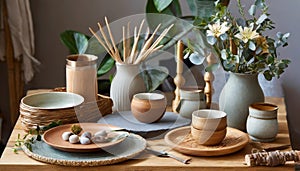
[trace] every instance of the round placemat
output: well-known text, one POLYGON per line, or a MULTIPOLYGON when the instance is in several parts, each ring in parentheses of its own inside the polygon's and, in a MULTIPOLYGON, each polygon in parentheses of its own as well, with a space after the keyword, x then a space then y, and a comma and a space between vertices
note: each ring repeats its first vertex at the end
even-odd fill
POLYGON ((68 166, 92 166, 107 165, 116 163, 124 161, 132 158, 144 151, 146 147, 146 140, 140 136, 135 134, 130 133, 130 134, 125 140, 118 144, 114 146, 107 148, 103 148, 103 150, 96 152, 79 153, 67 152, 61 151, 53 148, 42 141, 36 141, 32 146, 32 152, 24 146, 22 147, 24 152, 30 157, 36 160, 41 161, 47 163, 68 166))
POLYGON ((113 114, 107 115, 101 118, 97 123, 108 124, 120 127, 132 132, 136 133, 147 132, 151 132, 164 130, 168 130, 188 125, 191 123, 191 120, 187 118, 182 117, 178 114, 171 112, 165 112, 164 116, 157 122, 151 123, 143 123, 138 121, 133 115, 131 111, 124 111, 120 112, 114 112, 113 114))
POLYGON ((249 140, 249 138, 247 134, 237 129, 227 127, 227 132, 226 136, 222 142, 218 145, 210 146, 206 146, 198 144, 192 137, 190 131, 190 126, 185 126, 187 127, 178 128, 173 130, 169 132, 165 135, 165 142, 169 145, 175 150, 182 153, 190 155, 199 156, 217 156, 229 154, 237 151, 242 149, 243 148, 248 144, 249 140))

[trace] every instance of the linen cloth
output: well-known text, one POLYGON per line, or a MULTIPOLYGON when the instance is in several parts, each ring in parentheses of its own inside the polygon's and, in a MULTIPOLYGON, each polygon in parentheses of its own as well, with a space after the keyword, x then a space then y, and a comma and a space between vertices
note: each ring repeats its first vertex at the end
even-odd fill
MULTIPOLYGON (((33 78, 34 74, 33 63, 40 64, 40 62, 33 56, 35 51, 34 42, 34 35, 30 5, 29 0, 6 0, 6 2, 8 13, 8 22, 11 35, 14 53, 14 58, 18 60, 22 59, 23 62, 22 67, 24 75, 25 83, 27 83, 33 78)), ((3 61, 5 60, 5 38, 4 33, 3 16, 1 16, 1 20, 0 25, 0 60, 3 61)), ((3 6, 1 7, 1 15, 2 15, 3 6)))

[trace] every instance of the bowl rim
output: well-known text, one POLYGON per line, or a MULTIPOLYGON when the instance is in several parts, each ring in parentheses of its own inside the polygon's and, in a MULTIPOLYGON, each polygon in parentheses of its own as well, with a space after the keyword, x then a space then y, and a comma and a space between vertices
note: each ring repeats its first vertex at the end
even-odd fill
POLYGON ((197 110, 192 113, 192 117, 194 117, 196 119, 209 119, 207 120, 219 119, 226 118, 227 116, 227 115, 224 111, 211 109, 199 109, 201 110, 197 110), (214 115, 211 115, 213 111, 214 115))
POLYGON ((141 100, 148 100, 155 101, 164 100, 165 98, 166 97, 162 94, 156 93, 138 93, 134 95, 133 98, 141 100))
POLYGON ((27 95, 22 98, 20 103, 29 108, 36 109, 45 109, 49 110, 54 109, 64 109, 74 107, 81 105, 84 101, 84 97, 78 94, 69 92, 38 92, 40 93, 36 93, 28 95, 27 95), (74 97, 79 100, 73 102, 72 105, 68 105, 56 107, 51 106, 49 107, 45 107, 33 106, 29 104, 26 103, 26 99, 27 100, 31 98, 36 98, 36 96, 43 96, 48 94, 52 94, 52 95, 56 94, 65 95, 70 95, 75 99, 74 97))

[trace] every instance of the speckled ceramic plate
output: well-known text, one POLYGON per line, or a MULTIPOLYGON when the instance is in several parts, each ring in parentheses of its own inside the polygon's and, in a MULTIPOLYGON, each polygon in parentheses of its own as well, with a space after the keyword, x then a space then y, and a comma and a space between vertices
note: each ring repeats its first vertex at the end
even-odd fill
POLYGON ((199 156, 217 156, 229 154, 240 150, 245 147, 248 143, 249 142, 249 138, 247 134, 237 129, 227 127, 227 132, 226 136, 222 142, 218 145, 213 146, 209 146, 199 145, 196 141, 195 142, 191 136, 190 131, 190 126, 186 126, 188 127, 183 127, 175 129, 169 132, 165 135, 165 142, 169 145, 175 150, 182 153, 190 155, 199 156))
POLYGON ((133 158, 145 150, 146 146, 146 140, 140 136, 135 134, 130 133, 128 137, 123 141, 113 146, 113 148, 108 147, 103 149, 99 151, 82 153, 72 152, 72 153, 59 150, 55 149, 48 145, 43 141, 36 141, 32 146, 32 151, 28 150, 25 146, 22 147, 25 154, 34 159, 39 161, 48 163, 53 164, 68 166, 92 166, 107 165, 116 163, 124 161, 133 158))
POLYGON ((21 103, 27 107, 34 109, 61 109, 68 108, 80 105, 84 102, 84 98, 78 94, 66 92, 45 92, 41 93, 38 93, 26 96, 21 99, 21 103))
POLYGON ((111 141, 103 143, 92 143, 87 145, 79 144, 72 144, 67 141, 62 140, 62 134, 65 132, 71 132, 71 127, 73 124, 62 125, 48 130, 44 133, 43 138, 44 141, 49 145, 59 150, 70 152, 87 152, 98 151, 102 149, 103 148, 113 146, 124 141, 129 134, 128 132, 120 131, 112 131, 115 130, 120 130, 121 128, 110 125, 105 124, 89 123, 75 123, 80 125, 83 128, 82 133, 87 131, 92 133, 93 134, 101 130, 107 130, 108 132, 111 131, 109 134, 110 137, 121 137, 111 141))

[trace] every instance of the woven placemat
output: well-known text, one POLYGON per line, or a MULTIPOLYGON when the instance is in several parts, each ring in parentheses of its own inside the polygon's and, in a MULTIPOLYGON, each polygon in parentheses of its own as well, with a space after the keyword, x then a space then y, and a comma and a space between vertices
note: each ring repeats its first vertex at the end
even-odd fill
POLYGON ((24 146, 22 147, 25 154, 34 159, 46 163, 67 166, 96 166, 113 164, 127 160, 133 158, 145 150, 146 146, 146 140, 140 136, 135 134, 130 133, 130 134, 125 140, 118 144, 109 148, 105 148, 97 152, 77 153, 73 153, 61 151, 53 148, 48 145, 42 141, 38 141, 32 144, 32 151, 28 150, 28 148, 24 146))

